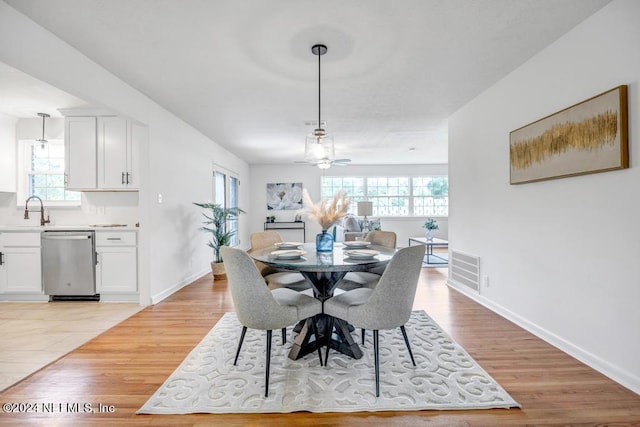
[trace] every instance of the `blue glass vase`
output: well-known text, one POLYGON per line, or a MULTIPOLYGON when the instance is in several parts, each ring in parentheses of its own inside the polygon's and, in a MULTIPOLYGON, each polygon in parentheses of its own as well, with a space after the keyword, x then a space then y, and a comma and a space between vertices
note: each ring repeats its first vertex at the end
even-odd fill
POLYGON ((333 245, 334 239, 331 233, 328 233, 325 229, 322 232, 316 235, 316 252, 333 252, 333 245))

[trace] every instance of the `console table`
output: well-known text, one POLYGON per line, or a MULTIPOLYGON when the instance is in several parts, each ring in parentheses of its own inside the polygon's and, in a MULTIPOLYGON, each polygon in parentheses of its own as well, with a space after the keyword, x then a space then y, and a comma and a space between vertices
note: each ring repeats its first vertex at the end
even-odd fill
POLYGON ((264 231, 271 230, 281 230, 285 229, 292 230, 299 230, 302 232, 303 242, 306 242, 305 238, 306 234, 305 223, 304 221, 295 221, 291 222, 264 222, 264 231))

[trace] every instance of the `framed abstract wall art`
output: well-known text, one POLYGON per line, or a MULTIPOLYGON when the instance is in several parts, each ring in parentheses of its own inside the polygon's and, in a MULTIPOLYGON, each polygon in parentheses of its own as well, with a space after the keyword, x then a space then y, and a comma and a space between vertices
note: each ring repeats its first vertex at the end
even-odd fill
POLYGON ((510 184, 517 184, 606 171, 628 168, 628 136, 627 85, 622 85, 532 123, 510 132, 510 184))
POLYGON ((302 199, 303 187, 302 183, 269 183, 266 185, 267 207, 268 210, 298 210, 302 208, 302 199))

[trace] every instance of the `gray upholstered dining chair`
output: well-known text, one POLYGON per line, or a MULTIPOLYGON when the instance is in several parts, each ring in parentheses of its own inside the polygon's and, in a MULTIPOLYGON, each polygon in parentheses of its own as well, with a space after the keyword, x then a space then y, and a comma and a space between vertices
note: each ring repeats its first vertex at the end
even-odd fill
MULTIPOLYGON (((380 278, 386 267, 387 266, 377 267, 365 272, 351 272, 347 273, 337 288, 344 290, 349 290, 361 287, 374 288, 380 279, 380 278)), ((396 248, 396 232, 375 230, 368 233, 365 240, 373 244, 389 248, 396 248)))
MULTIPOLYGON (((272 329, 283 329, 283 344, 286 340, 285 330, 287 326, 295 324, 300 321, 314 316, 322 312, 322 303, 317 299, 293 290, 284 288, 269 290, 254 263, 247 253, 241 250, 223 246, 220 250, 224 262, 229 287, 238 319, 243 326, 233 365, 237 363, 243 341, 248 328, 267 331, 266 343, 265 386, 265 397, 268 397, 271 350, 272 329)), ((314 334, 318 336, 315 327, 315 322, 311 322, 314 334)), ((318 345, 318 354, 322 366, 322 356, 318 345)))
MULTIPOLYGON (((373 330, 374 346, 376 396, 379 396, 379 330, 393 329, 399 327, 402 333, 413 364, 416 365, 404 325, 410 318, 425 249, 423 245, 407 247, 399 250, 392 258, 377 285, 374 289, 366 288, 360 288, 351 290, 333 297, 324 302, 324 313, 331 316, 330 326, 329 330, 333 331, 333 317, 345 320, 354 326, 362 329, 363 336, 366 329, 373 330)), ((327 365, 330 345, 326 347, 325 366, 327 365)))
MULTIPOLYGON (((279 272, 275 269, 263 263, 256 261, 256 265, 260 271, 261 275, 264 277, 269 289, 283 288, 289 288, 297 291, 301 291, 311 289, 311 286, 301 274, 297 272, 279 272)), ((273 245, 284 241, 278 231, 268 230, 261 232, 255 232, 250 235, 251 247, 247 252, 250 253, 256 250, 275 246, 273 245)))

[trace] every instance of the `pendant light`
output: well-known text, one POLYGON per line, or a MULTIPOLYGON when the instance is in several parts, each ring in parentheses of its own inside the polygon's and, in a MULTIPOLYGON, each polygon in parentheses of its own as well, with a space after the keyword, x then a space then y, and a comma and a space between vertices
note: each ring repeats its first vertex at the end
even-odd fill
POLYGON ((321 111, 321 56, 327 53, 327 46, 322 44, 315 44, 311 49, 312 53, 318 57, 318 118, 317 127, 311 134, 306 137, 305 146, 305 161, 316 163, 321 169, 330 167, 331 163, 334 159, 334 144, 333 137, 327 135, 326 130, 322 128, 321 111))
POLYGON ((45 138, 45 119, 51 115, 44 113, 38 113, 37 112, 38 116, 42 117, 42 135, 41 139, 35 139, 37 140, 35 141, 40 143, 41 150, 45 148, 45 144, 49 143, 48 142, 45 138))

